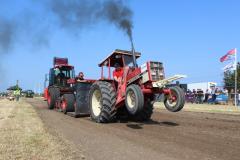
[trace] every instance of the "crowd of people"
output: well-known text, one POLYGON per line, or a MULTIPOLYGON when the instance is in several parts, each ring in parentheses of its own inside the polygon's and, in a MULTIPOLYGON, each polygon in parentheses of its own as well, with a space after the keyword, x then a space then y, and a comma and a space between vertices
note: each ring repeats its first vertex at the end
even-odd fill
POLYGON ((226 97, 225 100, 228 101, 229 94, 227 89, 223 89, 223 90, 220 89, 215 87, 211 87, 210 91, 208 88, 205 92, 201 89, 194 89, 192 90, 188 89, 185 95, 186 97, 186 101, 188 102, 201 104, 204 103, 215 103, 217 98, 217 96, 222 95, 224 95, 226 97))

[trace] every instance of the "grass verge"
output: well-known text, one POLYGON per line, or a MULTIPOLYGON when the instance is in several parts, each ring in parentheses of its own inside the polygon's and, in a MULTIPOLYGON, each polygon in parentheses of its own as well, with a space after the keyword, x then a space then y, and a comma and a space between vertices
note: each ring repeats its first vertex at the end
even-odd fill
POLYGON ((41 120, 34 109, 31 105, 23 101, 18 102, 11 102, 7 100, 0 100, 0 159, 24 159, 45 160, 51 159, 55 160, 66 159, 85 159, 85 158, 80 151, 75 150, 73 146, 63 138, 57 134, 55 135, 50 134, 44 126, 41 120))
MULTIPOLYGON (((220 105, 204 104, 196 104, 186 103, 183 109, 183 111, 201 112, 215 113, 230 114, 236 115, 240 115, 240 108, 238 107, 226 105, 220 105)), ((156 103, 155 104, 155 108, 160 109, 165 109, 164 104, 159 102, 158 102, 156 103)))

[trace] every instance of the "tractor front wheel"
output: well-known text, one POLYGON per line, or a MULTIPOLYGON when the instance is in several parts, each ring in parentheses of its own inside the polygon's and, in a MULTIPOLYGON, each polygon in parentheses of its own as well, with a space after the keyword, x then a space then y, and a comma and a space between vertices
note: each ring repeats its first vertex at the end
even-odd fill
POLYGON ((92 120, 99 123, 108 123, 114 120, 115 119, 116 111, 115 107, 116 99, 116 92, 111 83, 110 83, 103 81, 97 81, 99 82, 95 82, 91 87, 89 94, 88 103, 89 103, 90 113, 92 120))
POLYGON ((126 92, 125 104, 128 111, 131 115, 135 115, 143 110, 144 106, 144 96, 141 89, 138 85, 133 84, 129 86, 128 85, 126 92))
POLYGON ((64 114, 66 114, 68 112, 74 112, 74 108, 75 98, 73 94, 64 94, 62 97, 61 104, 61 108, 64 114))
POLYGON ((183 91, 180 87, 176 86, 174 87, 169 88, 170 90, 170 94, 166 95, 165 94, 164 104, 167 110, 171 111, 172 112, 176 112, 181 111, 185 104, 185 96, 183 91))

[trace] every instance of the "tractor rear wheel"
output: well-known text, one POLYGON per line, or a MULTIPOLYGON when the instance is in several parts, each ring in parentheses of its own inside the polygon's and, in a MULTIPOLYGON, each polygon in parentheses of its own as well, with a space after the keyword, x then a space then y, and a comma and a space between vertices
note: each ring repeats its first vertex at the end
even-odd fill
POLYGON ((106 82, 102 81, 97 81, 99 82, 95 82, 91 87, 89 94, 88 103, 89 103, 90 113, 92 120, 99 123, 107 123, 112 121, 115 120, 116 110, 114 107, 115 107, 116 99, 116 92, 111 83, 106 82))
POLYGON ((181 111, 185 104, 185 96, 183 91, 180 87, 176 86, 174 87, 169 88, 171 92, 171 95, 166 95, 164 100, 164 104, 167 110, 171 111, 172 112, 176 112, 181 111))
POLYGON ((147 99, 146 101, 145 99, 145 103, 142 111, 141 111, 132 117, 133 120, 136 121, 148 121, 151 117, 153 113, 153 101, 151 99, 147 99))
POLYGON ((75 98, 73 94, 64 94, 62 97, 61 104, 61 108, 64 114, 66 114, 68 112, 74 112, 74 108, 75 98))
POLYGON ((54 109, 56 101, 59 97, 60 96, 60 92, 58 88, 49 88, 49 93, 47 101, 48 103, 48 108, 50 109, 54 109))
POLYGON ((144 106, 144 96, 141 89, 138 85, 132 84, 133 85, 128 86, 126 90, 126 93, 125 104, 128 111, 131 115, 135 115, 143 110, 144 106))

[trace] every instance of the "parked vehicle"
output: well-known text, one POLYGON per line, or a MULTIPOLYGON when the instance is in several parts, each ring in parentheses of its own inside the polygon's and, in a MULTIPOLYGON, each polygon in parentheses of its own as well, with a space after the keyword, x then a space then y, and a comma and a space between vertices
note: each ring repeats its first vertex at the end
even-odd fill
POLYGON ((27 98, 33 98, 34 96, 34 92, 31 90, 26 90, 21 92, 22 96, 25 96, 27 98))

